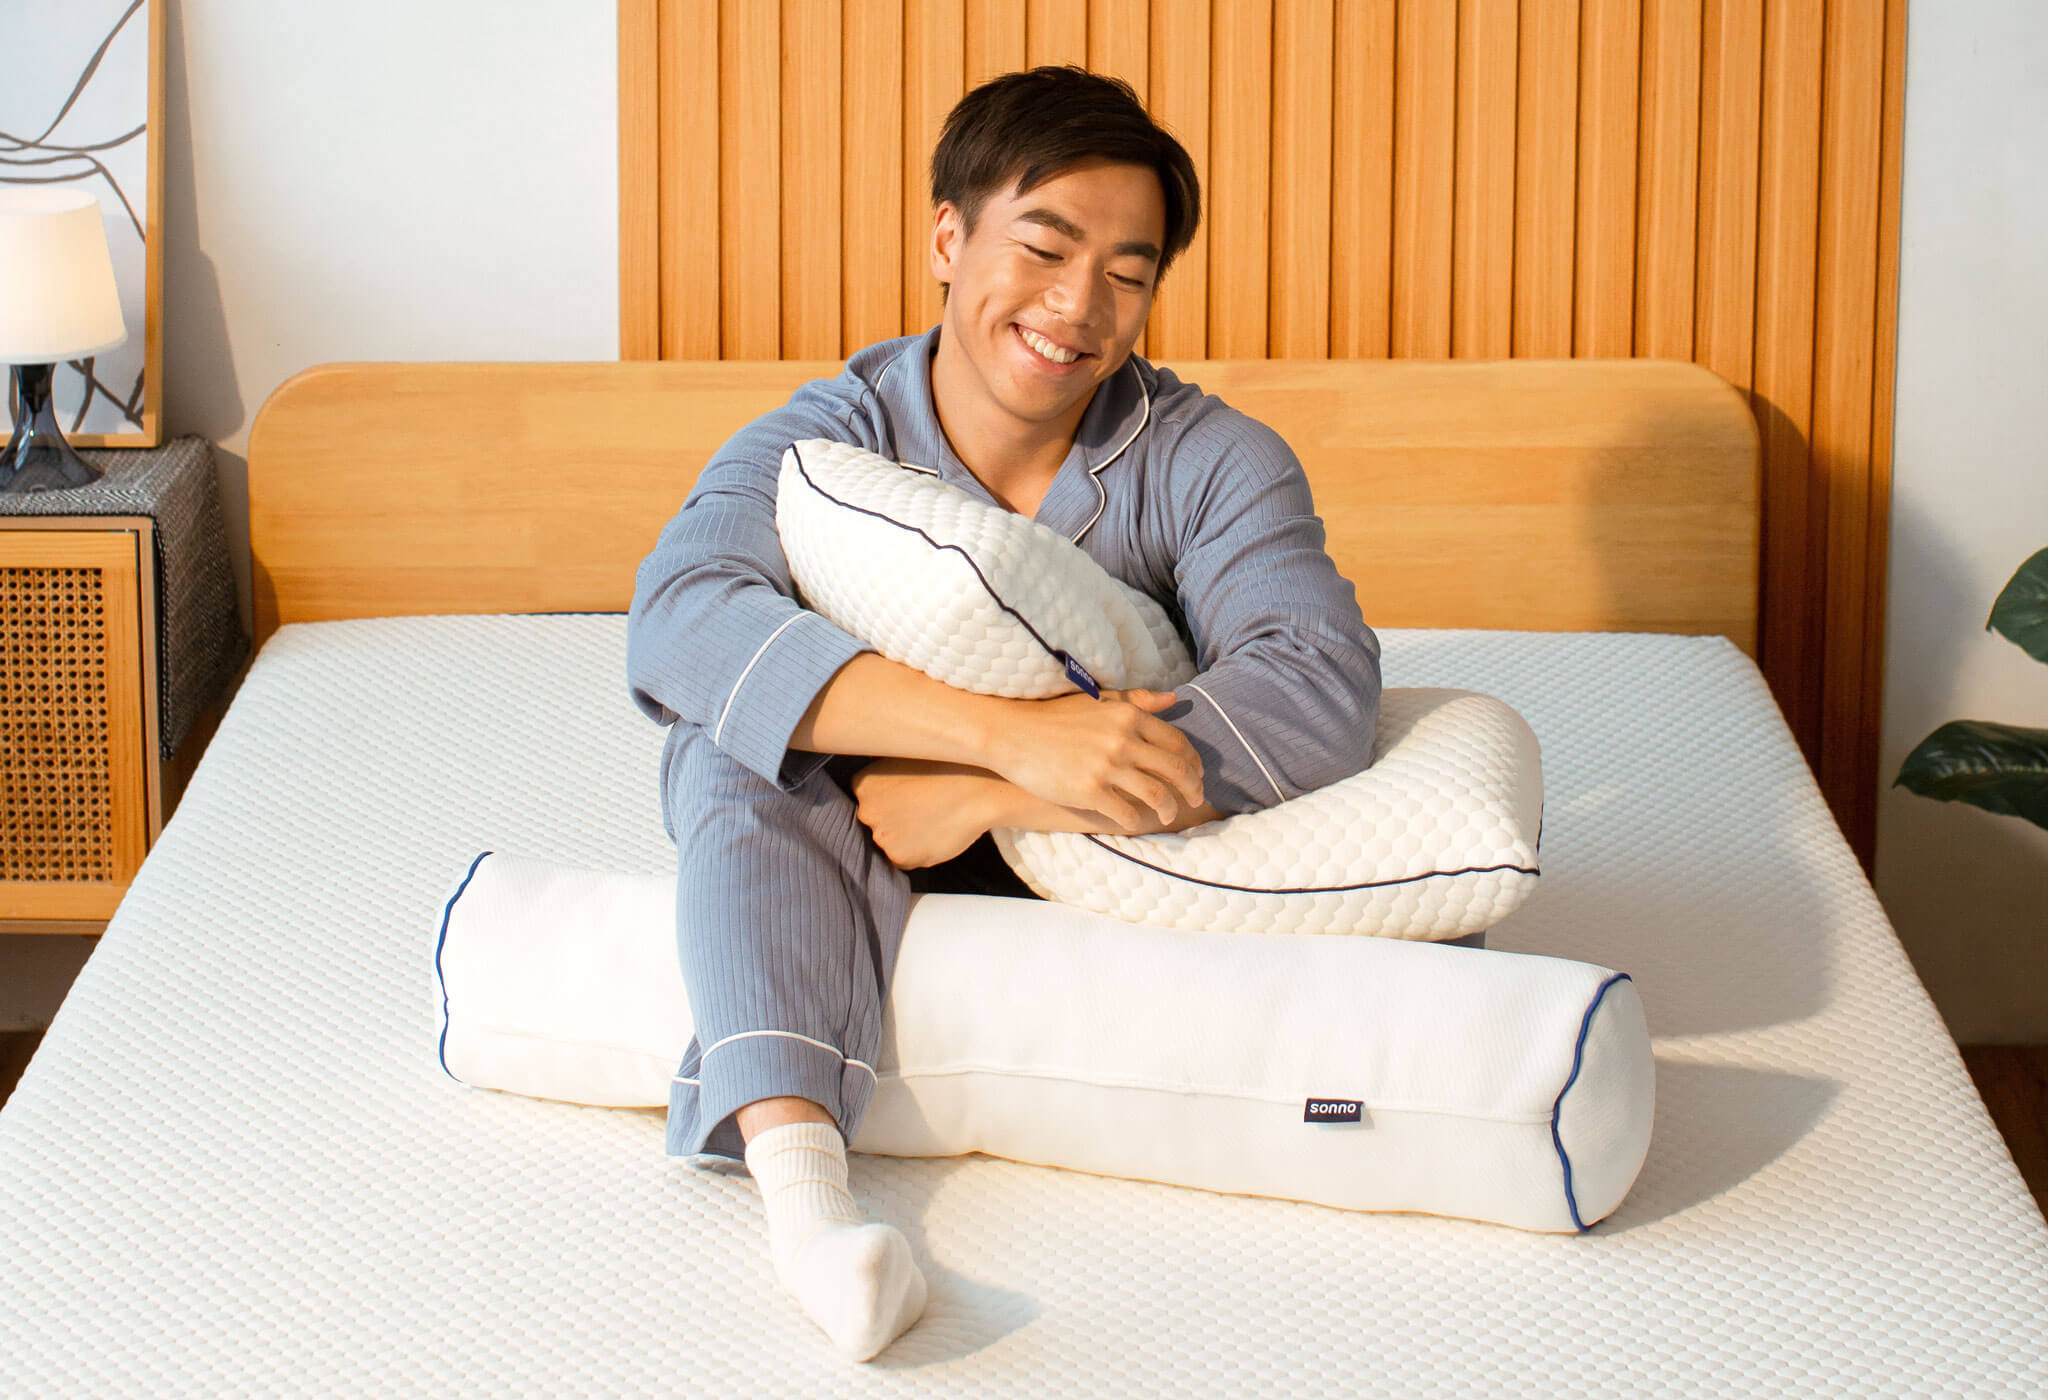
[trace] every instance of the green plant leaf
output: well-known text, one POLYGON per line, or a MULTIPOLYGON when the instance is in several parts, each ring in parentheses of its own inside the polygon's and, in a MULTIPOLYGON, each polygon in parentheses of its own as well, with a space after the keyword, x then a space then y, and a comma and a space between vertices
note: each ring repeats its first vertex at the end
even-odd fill
POLYGON ((1930 734, 1905 759, 1894 785, 1940 800, 1965 802, 2001 814, 2019 816, 2048 830, 2048 730, 1974 720, 1946 722, 1930 734))
POLYGON ((2048 547, 2038 551, 2023 563, 1995 600, 1986 624, 1988 629, 1997 631, 2021 647, 2037 660, 2048 662, 2048 547))

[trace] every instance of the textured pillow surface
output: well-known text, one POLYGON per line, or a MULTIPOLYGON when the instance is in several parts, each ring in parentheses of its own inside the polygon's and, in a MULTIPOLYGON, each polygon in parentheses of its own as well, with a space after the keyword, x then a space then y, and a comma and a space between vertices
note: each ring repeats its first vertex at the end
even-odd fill
MULTIPOLYGON (((1134 925, 1056 903, 931 893, 914 899, 885 1010, 875 1093, 851 1146, 857 1151, 918 1158, 974 1152, 1107 1175, 1363 1210, 1427 1212, 1558 1233, 1585 1229, 1620 1204, 1645 1160, 1654 1110, 1654 1066, 1642 1006, 1628 977, 1576 960, 1384 940, 1189 932, 1134 925)), ((446 906, 436 960, 443 1068, 467 1085, 608 1106, 663 1106, 691 1033, 689 1005, 673 948, 674 877, 606 873, 499 853, 475 861, 446 906)))
POLYGON ((926 472, 847 444, 805 439, 786 450, 778 484, 777 515, 780 539, 805 604, 887 656, 961 689, 1016 698, 1043 698, 1076 690, 1064 658, 1077 660, 1098 684, 1115 688, 1168 688, 1194 675, 1194 666, 1165 612, 1155 601, 1111 576, 1078 546, 1042 524, 980 502, 926 472))
MULTIPOLYGON (((1037 895, 1130 921, 1186 930, 1360 934, 1441 941, 1485 931, 1521 905, 1537 883, 1542 791, 1539 743, 1522 716, 1498 699, 1462 690, 1384 690, 1373 763, 1359 774, 1268 808, 1169 834, 1124 837, 998 829, 993 836, 1006 861, 1037 895)), ((1163 607, 1111 575, 1077 545, 1043 525, 968 496, 929 472, 843 443, 804 439, 785 451, 778 486, 778 531, 804 603, 891 658, 963 690, 1039 699, 1085 687, 1070 662, 1101 686, 1171 690, 1196 672, 1163 607)))

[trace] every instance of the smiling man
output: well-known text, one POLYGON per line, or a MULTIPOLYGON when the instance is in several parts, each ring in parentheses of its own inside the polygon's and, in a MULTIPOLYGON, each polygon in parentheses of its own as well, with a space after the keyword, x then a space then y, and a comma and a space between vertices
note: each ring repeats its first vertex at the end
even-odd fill
POLYGON ((1001 76, 967 95, 949 116, 932 160, 931 272, 942 285, 944 317, 930 332, 871 345, 724 444, 640 568, 628 626, 628 678, 635 704, 670 730, 663 757, 663 816, 679 850, 678 946, 696 1032, 672 1086, 667 1152, 742 1157, 761 1188, 777 1278, 848 1356, 868 1360, 918 1318, 928 1291, 901 1233, 863 1219, 847 1191, 845 1153, 873 1093, 883 1006, 912 894, 933 889, 1030 898, 993 851, 991 827, 1152 834, 1269 806, 1360 771, 1370 759, 1380 688, 1378 643, 1331 561, 1299 461, 1274 432, 1133 353, 1160 282, 1200 221, 1193 162, 1120 82, 1067 67, 1001 76), (930 469, 971 496, 1027 516, 1073 540, 1111 573, 1160 601, 1190 644, 1199 673, 1173 694, 1112 690, 1029 701, 968 694, 887 659, 798 602, 775 529, 776 474, 789 443, 820 436, 930 469))

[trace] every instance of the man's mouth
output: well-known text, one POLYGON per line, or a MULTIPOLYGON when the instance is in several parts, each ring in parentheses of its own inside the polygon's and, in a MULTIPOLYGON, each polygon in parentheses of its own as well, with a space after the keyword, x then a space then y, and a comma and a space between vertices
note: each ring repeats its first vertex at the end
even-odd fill
POLYGON ((1018 337, 1024 346, 1043 367, 1053 371, 1067 370, 1092 357, 1088 354, 1061 347, 1054 342, 1020 324, 1015 326, 1018 337))

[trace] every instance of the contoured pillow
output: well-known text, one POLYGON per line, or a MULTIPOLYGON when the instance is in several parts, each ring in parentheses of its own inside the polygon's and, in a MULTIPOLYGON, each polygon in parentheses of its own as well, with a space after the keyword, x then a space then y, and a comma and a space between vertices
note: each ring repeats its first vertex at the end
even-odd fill
MULTIPOLYGON (((1354 776, 1266 809, 1163 835, 1131 836, 997 830, 993 839, 1009 864, 1037 895, 1129 921, 1190 930, 1360 934, 1445 941, 1489 929, 1519 906, 1537 884, 1542 794, 1540 748, 1526 721, 1498 698, 1452 689, 1384 690, 1372 765, 1354 776)), ((1077 545, 1042 524, 975 499, 924 470, 846 444, 804 439, 785 451, 778 484, 777 528, 803 603, 889 657, 959 688, 1020 699, 1106 687, 1169 690, 1196 674, 1185 645, 1161 605, 1109 574, 1077 545)))
MULTIPOLYGON (((1381 939, 1193 932, 1138 925, 1052 902, 930 893, 914 898, 884 1011, 875 1094, 850 1146, 858 1152, 923 1157, 973 1152, 1099 1174, 1372 1211, 1421 1211, 1556 1233, 1584 1230, 1619 1205, 1645 1160, 1654 1110, 1654 1065, 1642 1005, 1627 975, 1572 960, 1381 939)), ((465 1084, 590 1105, 663 1107, 693 1029, 674 944, 675 877, 612 874, 489 852, 477 858, 445 906, 436 958, 443 1069, 465 1084)))

